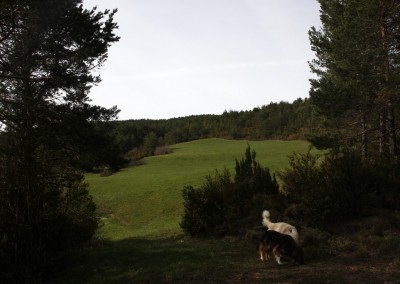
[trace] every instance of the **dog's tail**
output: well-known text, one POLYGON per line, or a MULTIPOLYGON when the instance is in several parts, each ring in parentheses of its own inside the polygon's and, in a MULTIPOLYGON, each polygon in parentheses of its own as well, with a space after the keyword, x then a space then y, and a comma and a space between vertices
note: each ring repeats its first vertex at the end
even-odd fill
POLYGON ((270 212, 268 210, 264 210, 262 214, 263 219, 269 219, 270 217, 270 212))
POLYGON ((263 220, 263 222, 262 222, 264 226, 268 227, 268 223, 270 222, 270 212, 268 210, 264 210, 262 214, 263 220))

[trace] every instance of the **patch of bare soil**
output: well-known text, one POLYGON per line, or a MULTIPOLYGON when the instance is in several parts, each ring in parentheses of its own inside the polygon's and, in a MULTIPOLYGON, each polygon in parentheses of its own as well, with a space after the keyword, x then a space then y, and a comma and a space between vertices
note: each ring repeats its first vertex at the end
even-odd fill
POLYGON ((274 260, 270 260, 264 263, 258 263, 253 266, 248 266, 242 271, 235 271, 229 279, 226 279, 222 282, 229 283, 310 283, 383 283, 389 284, 400 283, 400 260, 397 256, 382 258, 384 257, 359 258, 354 256, 346 255, 341 255, 322 260, 309 260, 303 265, 299 265, 292 263, 286 263, 279 266, 274 260))

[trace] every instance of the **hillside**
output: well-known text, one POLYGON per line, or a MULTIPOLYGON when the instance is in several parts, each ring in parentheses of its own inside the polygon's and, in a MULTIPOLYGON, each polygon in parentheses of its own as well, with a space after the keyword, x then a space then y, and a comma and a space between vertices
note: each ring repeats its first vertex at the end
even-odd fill
POLYGON ((294 152, 306 152, 310 144, 303 141, 280 141, 276 140, 262 141, 227 140, 214 138, 176 144, 172 146, 173 154, 148 157, 143 160, 144 165, 124 169, 110 177, 101 177, 97 174, 87 174, 87 180, 90 184, 90 191, 99 207, 104 225, 100 230, 99 234, 103 237, 116 240, 129 237, 156 236, 173 236, 181 233, 179 226, 182 212, 182 190, 185 185, 199 186, 207 175, 213 174, 216 169, 221 170, 225 167, 232 170, 235 164, 235 158, 239 159, 243 156, 247 143, 257 152, 257 158, 263 166, 267 166, 273 172, 283 169, 288 163, 287 156, 294 152))
POLYGON ((300 153, 308 150, 308 143, 300 141, 237 141, 218 139, 206 139, 173 145, 173 154, 146 158, 143 165, 125 169, 109 177, 101 177, 97 174, 87 175, 91 193, 99 207, 104 225, 90 244, 64 254, 48 272, 46 284, 85 283, 95 284, 144 283, 379 283, 396 283, 399 278, 398 246, 400 217, 398 212, 380 214, 375 217, 337 225, 328 233, 309 228, 299 227, 302 240, 305 246, 306 264, 301 266, 290 263, 280 266, 274 261, 261 262, 255 248, 255 242, 247 238, 228 237, 223 239, 193 239, 183 235, 179 226, 182 210, 182 202, 181 191, 183 186, 188 184, 197 185, 203 182, 205 176, 213 173, 215 169, 233 168, 235 158, 241 158, 248 142, 256 150, 258 159, 264 166, 269 166, 272 171, 279 171, 288 165, 287 155, 296 152, 300 153))
POLYGON ((140 120, 115 121, 111 123, 113 131, 113 135, 122 152, 126 152, 131 150, 136 147, 141 147, 145 142, 146 138, 151 132, 161 142, 169 145, 177 143, 200 139, 216 137, 228 139, 242 139, 255 140, 276 139, 289 140, 304 139, 313 134, 317 129, 321 127, 321 118, 316 111, 309 100, 300 98, 290 103, 288 102, 271 103, 253 109, 248 111, 226 111, 220 115, 197 115, 167 119, 155 120, 144 119, 140 120))

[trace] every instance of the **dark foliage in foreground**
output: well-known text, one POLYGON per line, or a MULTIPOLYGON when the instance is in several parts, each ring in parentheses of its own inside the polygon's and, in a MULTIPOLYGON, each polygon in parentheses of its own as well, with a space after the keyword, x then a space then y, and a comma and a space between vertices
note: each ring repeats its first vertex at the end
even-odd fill
POLYGON ((351 149, 339 152, 332 152, 323 157, 322 161, 318 162, 319 158, 310 154, 293 154, 290 158, 290 166, 279 175, 282 181, 282 190, 291 206, 286 210, 287 214, 308 225, 323 227, 329 224, 351 220, 357 218, 368 216, 380 208, 391 209, 400 209, 399 204, 393 200, 400 200, 400 176, 399 163, 378 161, 363 162, 361 156, 351 149))
POLYGON ((214 176, 208 176, 202 186, 195 188, 191 186, 186 186, 183 191, 184 205, 184 213, 181 224, 185 232, 193 236, 218 236, 243 234, 247 229, 260 225, 261 212, 265 209, 273 210, 275 220, 279 219, 284 220, 290 219, 292 223, 302 226, 324 229, 329 225, 369 216, 382 209, 399 210, 400 190, 400 164, 387 161, 371 161, 367 163, 353 150, 333 151, 323 156, 315 156, 308 153, 291 155, 289 168, 278 174, 282 182, 280 190, 276 181, 267 168, 263 168, 255 159, 256 154, 247 147, 244 159, 236 162, 235 175, 232 181, 230 172, 226 169, 221 173, 217 171, 214 176))
POLYGON ((84 10, 81 0, 22 0, 0 1, 0 190, 0 283, 39 283, 47 266, 55 255, 91 238, 99 224, 95 211, 96 207, 88 192, 81 170, 89 164, 96 164, 100 159, 118 167, 118 158, 113 157, 114 149, 110 149, 111 156, 101 146, 113 140, 101 131, 101 123, 115 118, 118 112, 116 108, 107 109, 90 104, 88 93, 92 85, 100 81, 97 70, 106 61, 109 45, 119 39, 113 32, 117 26, 113 20, 114 11, 84 10))

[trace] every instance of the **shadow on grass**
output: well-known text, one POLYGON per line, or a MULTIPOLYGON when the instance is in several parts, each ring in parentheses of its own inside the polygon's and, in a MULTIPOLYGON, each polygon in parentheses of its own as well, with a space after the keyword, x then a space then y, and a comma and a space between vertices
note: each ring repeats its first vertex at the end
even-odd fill
POLYGON ((108 241, 98 241, 88 247, 70 252, 59 259, 52 270, 48 272, 48 278, 44 283, 106 283, 110 284, 123 283, 187 283, 192 281, 197 283, 206 282, 211 279, 215 281, 219 278, 223 279, 225 273, 229 273, 230 267, 237 265, 243 260, 243 255, 250 252, 249 257, 255 258, 255 248, 251 244, 247 247, 240 243, 216 241, 214 242, 173 239, 153 240, 132 238, 114 242, 108 241))
MULTIPOLYGON (((196 240, 171 238, 167 239, 144 239, 132 238, 118 241, 94 241, 88 246, 68 252, 56 262, 52 269, 47 271, 47 278, 44 284, 64 284, 69 283, 84 284, 175 283, 298 283, 304 284, 319 283, 392 283, 398 283, 400 273, 387 270, 393 260, 389 263, 375 258, 362 258, 355 256, 322 256, 316 259, 306 251, 306 265, 298 265, 291 262, 281 266, 273 259, 266 262, 261 262, 256 251, 255 245, 232 239, 216 240, 196 240)), ((393 263, 393 268, 398 267, 393 263)))

